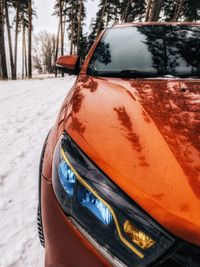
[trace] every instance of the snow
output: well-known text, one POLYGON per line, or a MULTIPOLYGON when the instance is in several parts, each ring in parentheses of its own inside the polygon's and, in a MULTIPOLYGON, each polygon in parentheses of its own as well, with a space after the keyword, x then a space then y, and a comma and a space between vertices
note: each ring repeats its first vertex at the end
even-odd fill
POLYGON ((54 122, 62 102, 68 91, 74 85, 75 77, 70 77, 52 79, 0 82, 0 213, 0 252, 1 258, 0 263, 0 267, 10 267, 35 266, 40 267, 44 266, 44 250, 40 244, 37 234, 37 206, 38 198, 37 194, 39 157, 44 139, 54 122))

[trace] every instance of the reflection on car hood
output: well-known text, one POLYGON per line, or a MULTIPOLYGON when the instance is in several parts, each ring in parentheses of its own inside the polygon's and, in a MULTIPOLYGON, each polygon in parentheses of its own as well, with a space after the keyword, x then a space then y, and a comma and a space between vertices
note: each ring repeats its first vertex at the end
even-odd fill
POLYGON ((64 116, 66 121, 65 128, 74 140, 101 169, 151 216, 176 235, 187 240, 200 245, 200 80, 134 80, 122 79, 81 77, 78 82, 75 89, 66 101, 67 109, 67 114, 61 116, 62 121, 64 116))

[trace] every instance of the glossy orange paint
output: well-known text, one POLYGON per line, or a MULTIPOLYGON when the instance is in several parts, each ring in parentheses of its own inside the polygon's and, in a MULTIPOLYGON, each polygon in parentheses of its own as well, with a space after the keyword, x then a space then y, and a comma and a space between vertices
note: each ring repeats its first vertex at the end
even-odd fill
MULTIPOLYGON (((72 138, 81 148, 108 176, 116 184, 158 222, 176 236, 200 246, 200 107, 200 79, 194 79, 140 79, 94 78, 86 74, 88 64, 98 43, 102 36, 101 34, 91 50, 73 87, 64 102, 55 125, 52 129, 49 137, 44 159, 43 172, 45 179, 51 182, 51 165, 54 148, 61 134, 66 130, 72 138)), ((53 200, 48 202, 46 198, 44 207, 46 211, 53 200)), ((48 237, 49 233, 49 224, 46 220, 45 226, 48 237)), ((127 25, 115 25, 114 27, 126 27, 127 25)))
POLYGON ((79 56, 75 55, 66 55, 68 56, 63 56, 59 57, 56 63, 57 66, 60 66, 65 68, 69 70, 75 71, 76 69, 77 63, 79 59, 79 56))
POLYGON ((135 201, 163 226, 176 235, 189 241, 200 244, 200 171, 198 132, 200 132, 199 94, 200 86, 199 81, 143 80, 129 80, 85 77, 79 79, 71 101, 67 102, 65 129, 75 141, 100 168, 135 201))

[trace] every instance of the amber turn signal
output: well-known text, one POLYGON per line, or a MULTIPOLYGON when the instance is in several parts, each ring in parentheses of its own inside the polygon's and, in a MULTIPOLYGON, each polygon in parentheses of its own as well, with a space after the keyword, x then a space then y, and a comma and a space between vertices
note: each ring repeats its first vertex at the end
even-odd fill
POLYGON ((155 244, 155 241, 153 240, 147 235, 138 229, 128 220, 126 220, 123 225, 124 231, 127 236, 132 240, 132 242, 139 246, 139 247, 143 249, 147 249, 151 247, 155 244))

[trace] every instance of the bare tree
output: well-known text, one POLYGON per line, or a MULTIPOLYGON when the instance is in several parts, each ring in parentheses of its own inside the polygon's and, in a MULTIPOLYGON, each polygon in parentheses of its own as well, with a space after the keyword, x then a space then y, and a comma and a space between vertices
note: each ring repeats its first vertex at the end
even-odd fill
POLYGON ((54 34, 52 34, 45 32, 40 32, 39 34, 34 37, 33 56, 33 67, 37 69, 39 72, 40 73, 53 73, 54 71, 54 63, 56 48, 56 38, 54 34))

